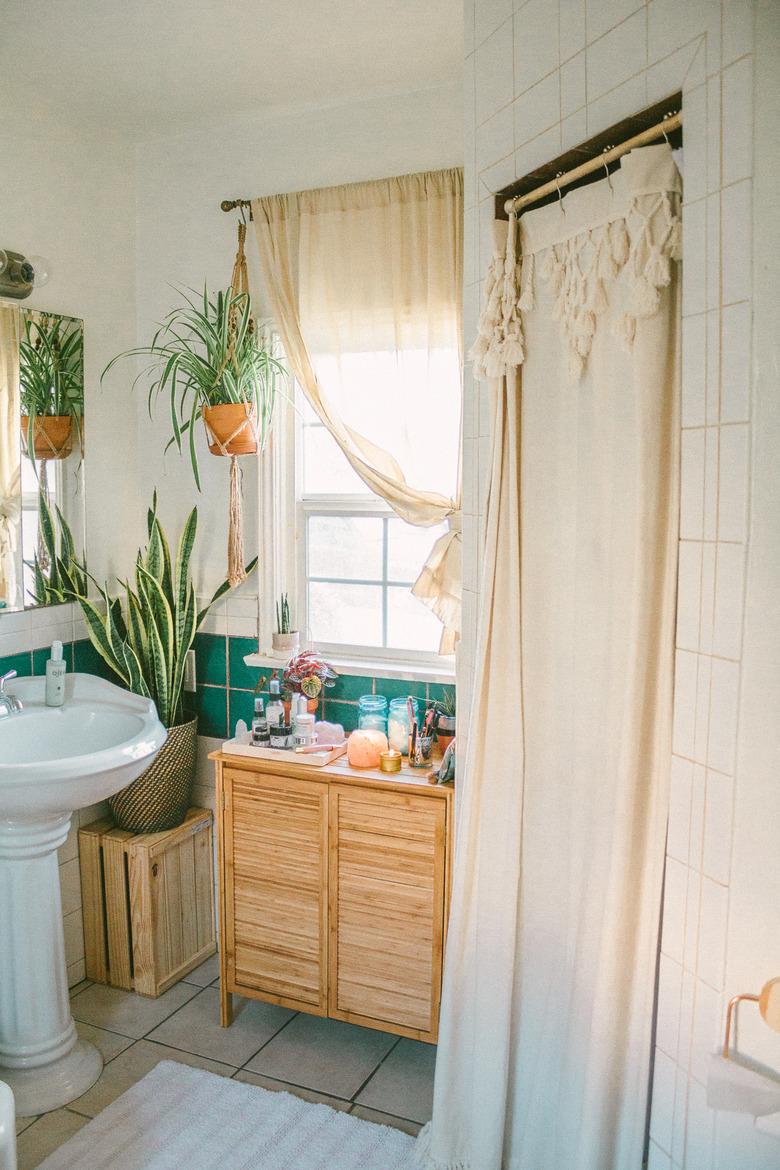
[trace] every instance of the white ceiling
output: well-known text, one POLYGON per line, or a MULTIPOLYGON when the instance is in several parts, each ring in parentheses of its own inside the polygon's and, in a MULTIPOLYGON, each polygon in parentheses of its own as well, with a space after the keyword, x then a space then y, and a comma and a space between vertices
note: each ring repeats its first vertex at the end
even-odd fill
POLYGON ((144 139, 207 123, 216 125, 233 117, 311 104, 339 102, 383 92, 424 89, 452 82, 461 75, 463 35, 462 0, 267 0, 0 0, 0 108, 31 123, 68 125, 144 139))

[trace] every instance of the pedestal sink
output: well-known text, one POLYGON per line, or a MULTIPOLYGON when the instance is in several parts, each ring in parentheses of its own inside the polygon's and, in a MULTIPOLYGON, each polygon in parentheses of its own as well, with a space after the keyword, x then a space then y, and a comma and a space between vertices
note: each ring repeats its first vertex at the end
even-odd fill
POLYGON ((66 675, 64 706, 57 708, 44 706, 44 678, 13 679, 6 691, 21 701, 23 709, 0 717, 0 1078, 13 1089, 18 1116, 29 1116, 56 1109, 82 1094, 99 1077, 103 1059, 94 1047, 78 1038, 69 1005, 57 853, 68 834, 73 810, 105 800, 135 779, 149 764, 167 736, 152 702, 88 674, 66 675))

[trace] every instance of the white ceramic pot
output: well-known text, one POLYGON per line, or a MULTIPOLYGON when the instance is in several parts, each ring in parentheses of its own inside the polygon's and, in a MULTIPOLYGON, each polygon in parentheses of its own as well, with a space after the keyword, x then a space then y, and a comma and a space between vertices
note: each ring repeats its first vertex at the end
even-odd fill
POLYGON ((299 631, 293 631, 285 634, 274 632, 272 635, 272 646, 275 656, 283 657, 288 659, 294 656, 298 653, 300 644, 300 635, 299 631))

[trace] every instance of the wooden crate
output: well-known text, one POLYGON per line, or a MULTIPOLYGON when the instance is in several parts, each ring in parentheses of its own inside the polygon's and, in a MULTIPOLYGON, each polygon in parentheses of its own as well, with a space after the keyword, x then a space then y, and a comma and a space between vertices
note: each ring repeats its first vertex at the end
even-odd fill
POLYGON ((78 830, 87 978, 155 998, 215 952, 212 812, 192 807, 181 826, 163 833, 133 834, 114 827, 110 820, 97 821, 78 830))

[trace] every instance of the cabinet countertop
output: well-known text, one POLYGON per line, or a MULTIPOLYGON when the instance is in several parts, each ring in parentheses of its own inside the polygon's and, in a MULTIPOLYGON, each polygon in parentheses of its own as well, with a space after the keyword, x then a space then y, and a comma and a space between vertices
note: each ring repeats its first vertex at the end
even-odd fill
POLYGON ((406 790, 440 799, 451 800, 453 793, 453 784, 431 784, 427 782, 428 769, 412 769, 404 758, 400 773, 385 773, 378 769, 351 767, 343 758, 321 767, 299 764, 288 758, 273 759, 248 757, 218 750, 209 754, 210 759, 223 766, 241 770, 329 783, 348 782, 369 787, 380 787, 406 790))

